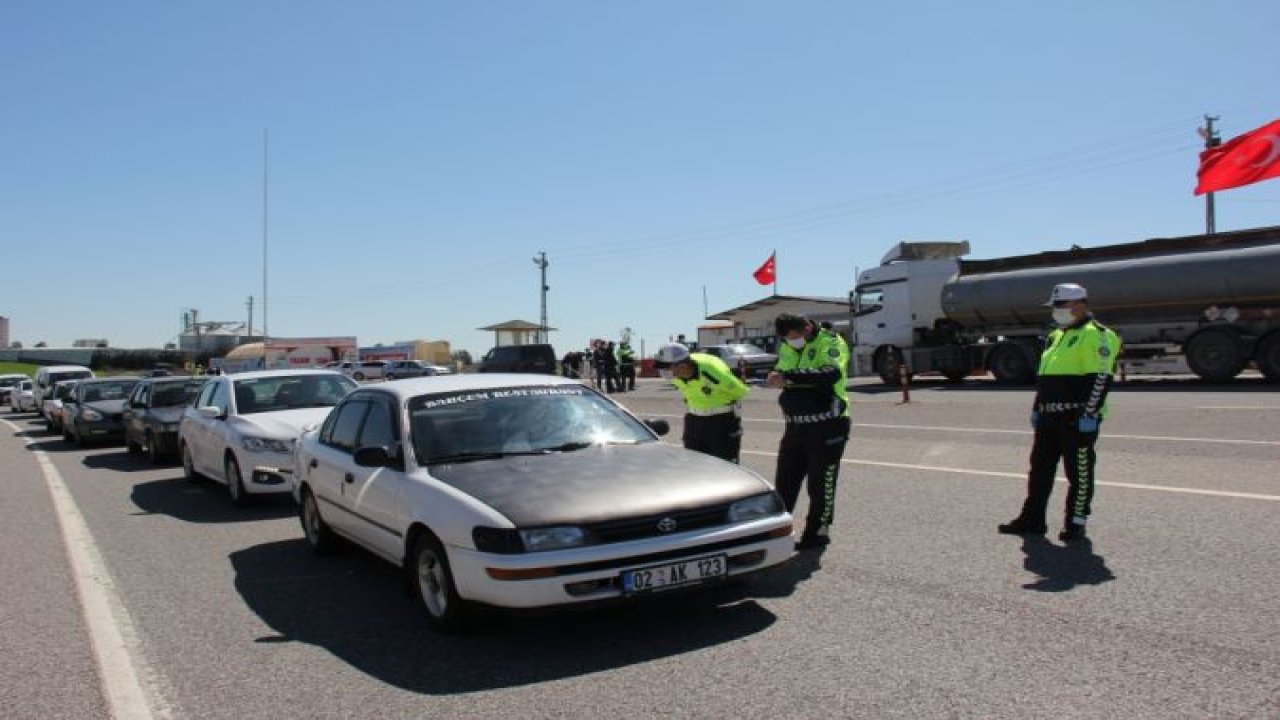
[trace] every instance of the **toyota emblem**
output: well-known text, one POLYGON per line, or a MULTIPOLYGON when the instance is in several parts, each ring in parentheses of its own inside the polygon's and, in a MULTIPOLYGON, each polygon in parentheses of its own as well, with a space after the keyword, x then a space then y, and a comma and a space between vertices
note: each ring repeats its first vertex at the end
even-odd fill
POLYGON ((670 517, 666 517, 658 522, 657 527, 658 530, 663 533, 669 533, 673 531, 677 528, 677 523, 675 519, 670 517))

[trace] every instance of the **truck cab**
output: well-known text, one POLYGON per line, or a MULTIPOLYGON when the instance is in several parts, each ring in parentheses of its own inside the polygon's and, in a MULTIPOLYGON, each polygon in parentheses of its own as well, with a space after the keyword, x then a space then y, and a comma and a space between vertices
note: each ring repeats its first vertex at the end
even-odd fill
POLYGON ((968 242, 904 242, 898 244, 883 257, 879 266, 861 272, 857 278, 853 296, 854 317, 853 328, 855 366, 862 375, 878 375, 888 383, 896 383, 902 362, 910 359, 910 350, 920 344, 921 338, 935 332, 946 316, 941 305, 942 288, 958 273, 958 258, 969 252, 968 242))

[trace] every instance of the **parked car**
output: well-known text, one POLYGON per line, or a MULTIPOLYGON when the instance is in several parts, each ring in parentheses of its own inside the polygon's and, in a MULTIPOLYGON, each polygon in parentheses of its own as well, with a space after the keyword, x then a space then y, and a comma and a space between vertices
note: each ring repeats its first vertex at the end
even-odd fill
POLYGON ((698 352, 715 355, 724 361, 731 369, 743 379, 762 378, 768 375, 773 369, 777 361, 777 356, 751 344, 743 343, 731 343, 729 344, 711 345, 699 349, 698 352))
POLYGON ((39 367, 34 378, 34 393, 37 406, 43 407, 45 399, 49 396, 55 384, 61 381, 92 378, 94 373, 87 367, 76 365, 63 365, 39 367))
POLYGON ((291 488, 285 481, 296 439, 307 425, 320 423, 341 399, 359 385, 342 374, 324 370, 280 370, 276 371, 255 371, 208 378, 192 406, 185 408, 179 427, 179 448, 185 476, 189 479, 207 477, 227 485, 231 499, 237 505, 245 505, 253 494, 288 493, 291 488))
POLYGON ((131 375, 81 380, 63 401, 62 422, 63 437, 82 447, 87 445, 92 440, 123 437, 124 428, 122 418, 125 402, 140 379, 131 375))
POLYGON ((26 374, 0 374, 0 404, 8 403, 11 389, 17 386, 21 381, 30 379, 26 374))
POLYGON ((23 412, 31 412, 36 410, 33 388, 34 384, 32 380, 28 379, 24 379, 10 389, 9 398, 10 409, 12 413, 23 412))
POLYGON ((483 356, 477 368, 478 373, 506 373, 510 372, 523 373, 555 374, 558 367, 557 357, 551 345, 547 344, 496 346, 483 356))
POLYGON ((453 369, 443 366, 431 364, 416 360, 388 361, 385 368, 385 379, 390 380, 407 378, 453 374, 453 369))
POLYGON ((361 361, 359 362, 349 362, 331 363, 325 366, 325 369, 335 370, 358 381, 369 379, 379 379, 384 377, 387 361, 361 361))
POLYGON ((146 451, 151 461, 159 464, 164 458, 178 455, 178 427, 185 408, 194 401, 206 379, 198 377, 170 377, 158 376, 142 380, 136 385, 124 407, 123 418, 126 450, 131 453, 146 451))
POLYGON ((338 538, 346 539, 405 569, 432 625, 448 630, 465 625, 475 604, 517 608, 575 604, 716 583, 780 564, 792 555, 792 519, 769 484, 750 469, 658 440, 669 429, 665 420, 641 421, 599 392, 572 379, 470 374, 412 379, 363 387, 342 401, 319 428, 306 431, 297 444, 292 481, 306 540, 317 553, 332 551, 338 538))
POLYGON ((55 382, 50 388, 43 402, 39 401, 39 387, 37 383, 33 389, 33 396, 45 421, 47 431, 56 434, 62 434, 63 412, 64 400, 73 393, 75 386, 80 381, 76 379, 55 382))

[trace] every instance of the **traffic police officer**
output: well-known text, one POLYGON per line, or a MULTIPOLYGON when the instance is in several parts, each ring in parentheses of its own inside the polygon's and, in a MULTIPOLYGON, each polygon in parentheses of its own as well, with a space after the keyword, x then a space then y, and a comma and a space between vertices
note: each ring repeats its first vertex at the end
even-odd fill
POLYGON ((782 390, 779 399, 786 423, 778 454, 775 484, 789 512, 794 510, 801 486, 807 480, 809 505, 805 528, 795 548, 801 550, 823 547, 829 543, 829 527, 833 521, 836 484, 842 456, 850 431, 849 403, 847 390, 848 346, 841 336, 828 328, 818 329, 813 322, 800 315, 785 313, 775 319, 775 330, 781 340, 775 370, 768 375, 767 384, 782 390))
POLYGON ((1041 535, 1046 532, 1046 512, 1059 459, 1064 462, 1069 485, 1065 506, 1064 528, 1058 537, 1065 542, 1084 540, 1094 492, 1095 447, 1101 422, 1107 411, 1106 400, 1122 343, 1115 332, 1096 321, 1088 308, 1086 288, 1076 284, 1059 284, 1054 287, 1049 302, 1057 328, 1050 333, 1039 364, 1036 395, 1030 421, 1035 431, 1026 496, 1021 513, 1014 519, 997 527, 1002 534, 1041 535))
POLYGON ((678 343, 668 343, 660 348, 655 357, 655 367, 671 378, 673 384, 682 394, 687 410, 684 420, 683 443, 685 448, 716 456, 734 463, 738 463, 742 434, 739 401, 748 394, 748 388, 719 357, 702 353, 691 353, 685 345, 678 343))
POLYGON ((624 392, 628 390, 634 391, 636 378, 634 353, 628 342, 624 340, 618 345, 617 354, 619 366, 619 378, 618 385, 619 391, 624 392))

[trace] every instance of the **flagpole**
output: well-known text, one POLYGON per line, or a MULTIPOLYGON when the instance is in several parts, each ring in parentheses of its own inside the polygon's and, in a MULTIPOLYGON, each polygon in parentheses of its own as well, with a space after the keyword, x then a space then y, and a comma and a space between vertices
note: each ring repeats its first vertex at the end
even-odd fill
POLYGON ((774 268, 773 296, 778 296, 777 281, 778 274, 777 269, 776 247, 772 252, 774 268))
MULTIPOLYGON (((1222 143, 1214 127, 1214 122, 1221 118, 1204 114, 1205 126, 1198 129, 1205 142, 1205 148, 1210 149, 1217 147, 1222 143)), ((1214 234, 1216 230, 1216 218, 1214 192, 1208 192, 1206 196, 1206 234, 1214 234)))

